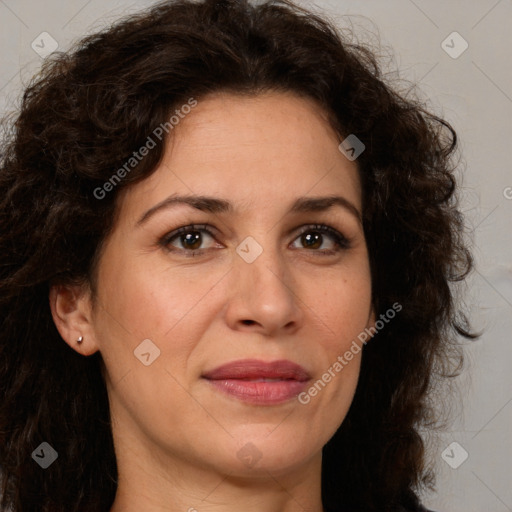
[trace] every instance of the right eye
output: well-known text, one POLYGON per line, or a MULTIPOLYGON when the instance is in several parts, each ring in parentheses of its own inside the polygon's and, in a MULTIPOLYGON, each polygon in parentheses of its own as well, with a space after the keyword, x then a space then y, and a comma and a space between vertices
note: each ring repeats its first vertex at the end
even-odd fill
POLYGON ((189 225, 178 228, 167 234, 160 240, 160 244, 171 252, 180 252, 187 257, 193 257, 203 253, 211 248, 201 248, 201 247, 205 241, 204 238, 215 240, 213 233, 209 230, 207 225, 189 225))

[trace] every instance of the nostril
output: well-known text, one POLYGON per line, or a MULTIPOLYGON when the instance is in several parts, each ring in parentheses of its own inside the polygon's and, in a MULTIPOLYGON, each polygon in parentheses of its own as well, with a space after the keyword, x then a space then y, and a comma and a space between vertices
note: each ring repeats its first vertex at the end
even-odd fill
POLYGON ((251 325, 255 323, 254 321, 250 320, 243 320, 242 323, 246 325, 251 325))

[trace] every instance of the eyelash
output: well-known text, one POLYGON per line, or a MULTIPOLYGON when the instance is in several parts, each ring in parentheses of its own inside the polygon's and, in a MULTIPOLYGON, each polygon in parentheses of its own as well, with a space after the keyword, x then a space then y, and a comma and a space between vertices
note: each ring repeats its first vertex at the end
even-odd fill
MULTIPOLYGON (((330 236, 333 240, 337 248, 329 250, 318 250, 312 249, 311 252, 316 252, 323 256, 329 256, 350 248, 351 246, 351 240, 332 227, 322 224, 313 224, 303 226, 304 228, 293 241, 295 241, 301 236, 309 232, 314 232, 330 236)), ((173 240, 181 235, 193 232, 199 232, 204 231, 215 240, 215 234, 210 230, 206 224, 194 225, 195 224, 181 227, 165 235, 159 240, 159 244, 170 252, 181 252, 187 257, 195 257, 210 249, 191 250, 176 248, 169 248, 170 244, 173 240)))

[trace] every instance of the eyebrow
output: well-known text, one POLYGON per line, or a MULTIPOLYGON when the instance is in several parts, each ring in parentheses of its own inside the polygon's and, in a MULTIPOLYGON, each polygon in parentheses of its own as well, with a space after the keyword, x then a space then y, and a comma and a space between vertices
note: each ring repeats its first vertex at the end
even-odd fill
MULTIPOLYGON (((234 211, 233 205, 228 201, 223 199, 201 195, 172 195, 152 207, 144 213, 136 223, 137 227, 143 224, 151 217, 158 212, 172 207, 178 204, 184 204, 201 211, 212 213, 230 213, 234 211)), ((327 210, 338 205, 357 218, 359 224, 363 224, 361 214, 354 204, 342 196, 331 195, 323 197, 299 197, 293 204, 290 210, 291 213, 299 213, 322 212, 327 210)))

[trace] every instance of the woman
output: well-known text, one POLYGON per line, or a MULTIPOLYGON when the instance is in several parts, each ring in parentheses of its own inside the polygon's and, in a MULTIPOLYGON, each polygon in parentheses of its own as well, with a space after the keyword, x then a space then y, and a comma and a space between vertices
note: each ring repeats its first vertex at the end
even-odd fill
POLYGON ((450 283, 463 280, 473 266, 462 235, 463 221, 457 207, 451 158, 456 146, 455 130, 416 101, 402 97, 384 83, 371 50, 350 44, 327 22, 285 0, 255 5, 234 0, 166 2, 81 41, 73 51, 53 57, 25 92, 22 107, 9 139, 4 142, 1 172, 1 385, 6 397, 0 406, 2 511, 232 511, 421 511, 418 494, 433 482, 419 431, 434 425, 437 416, 429 397, 439 377, 453 372, 462 359, 456 335, 473 338, 450 283))

